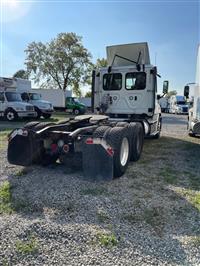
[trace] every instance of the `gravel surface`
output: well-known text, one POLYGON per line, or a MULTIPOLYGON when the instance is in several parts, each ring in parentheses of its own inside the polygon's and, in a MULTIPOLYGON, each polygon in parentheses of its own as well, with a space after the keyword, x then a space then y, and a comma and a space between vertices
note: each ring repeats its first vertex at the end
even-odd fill
POLYGON ((200 151, 199 146, 200 140, 188 138, 186 132, 186 117, 165 115, 163 119, 163 133, 160 140, 146 140, 142 157, 137 163, 131 163, 126 174, 121 178, 108 182, 95 182, 86 180, 80 172, 69 172, 64 166, 57 164, 48 168, 37 166, 26 168, 9 165, 6 159, 6 149, 0 150, 1 156, 1 162, 0 183, 9 182, 12 194, 11 198, 13 210, 11 214, 0 214, 0 265, 105 265, 124 265, 200 265, 200 219, 199 206, 192 199, 190 195, 196 195, 199 191, 199 179, 200 166, 194 163, 191 154, 199 159, 200 151), (31 244, 31 250, 25 250, 26 245, 31 244))

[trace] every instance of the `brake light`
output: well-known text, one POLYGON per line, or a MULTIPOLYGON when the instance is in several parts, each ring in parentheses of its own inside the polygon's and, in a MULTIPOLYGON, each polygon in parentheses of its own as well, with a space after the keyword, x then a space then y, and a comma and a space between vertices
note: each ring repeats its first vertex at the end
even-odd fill
POLYGON ((113 156, 114 154, 114 149, 113 151, 112 147, 107 148, 106 150, 108 154, 108 155, 113 156))
POLYGON ((94 144, 94 142, 92 138, 88 138, 88 140, 87 138, 85 143, 88 144, 94 144))
POLYGON ((52 152, 56 152, 58 147, 57 144, 53 143, 52 145, 51 143, 51 150, 52 152))

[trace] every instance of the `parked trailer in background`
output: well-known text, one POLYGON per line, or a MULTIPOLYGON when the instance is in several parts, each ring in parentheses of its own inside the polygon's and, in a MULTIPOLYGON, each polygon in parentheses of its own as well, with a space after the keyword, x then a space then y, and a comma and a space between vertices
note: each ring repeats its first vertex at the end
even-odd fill
MULTIPOLYGON (((188 123, 188 127, 189 135, 193 136, 200 135, 200 43, 198 47, 197 57, 196 76, 196 80, 194 84, 194 93, 193 106, 189 111, 188 123)), ((184 93, 185 97, 189 97, 190 86, 188 85, 186 85, 184 89, 184 93)))
POLYGON ((73 91, 69 90, 64 91, 60 89, 33 89, 32 92, 36 92, 40 94, 42 98, 52 103, 55 110, 67 111, 71 113, 74 113, 75 115, 84 114, 86 110, 86 106, 82 103, 75 97, 72 97, 72 92, 73 91))
MULTIPOLYGON (((24 128, 15 130, 9 135, 8 154, 8 161, 13 164, 22 165, 31 165, 32 163, 45 164, 55 163, 59 158, 60 162, 72 167, 75 165, 82 167, 85 177, 99 179, 110 179, 123 175, 127 168, 129 161, 135 161, 139 160, 143 146, 144 136, 156 138, 160 137, 162 119, 160 107, 157 101, 157 67, 150 64, 149 52, 147 43, 136 43, 138 44, 119 45, 107 47, 107 53, 108 67, 93 71, 92 80, 92 108, 95 114, 78 116, 69 120, 55 124, 49 123, 28 123, 24 128)), ((163 89, 165 94, 168 90, 168 82, 164 82, 163 89)))
POLYGON ((33 94, 34 93, 37 93, 41 95, 42 99, 43 99, 52 103, 52 104, 55 109, 59 109, 64 110, 66 107, 66 98, 67 96, 70 97, 72 93, 70 92, 72 91, 65 91, 58 89, 32 89, 33 94))
POLYGON ((169 113, 174 114, 188 114, 189 108, 188 104, 186 100, 185 96, 178 95, 174 95, 169 98, 169 113))

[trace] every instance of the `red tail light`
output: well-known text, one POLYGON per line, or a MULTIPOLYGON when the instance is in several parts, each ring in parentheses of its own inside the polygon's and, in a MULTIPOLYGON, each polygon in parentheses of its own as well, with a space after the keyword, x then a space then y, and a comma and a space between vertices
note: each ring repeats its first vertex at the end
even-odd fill
POLYGON ((92 138, 88 138, 85 143, 88 144, 93 144, 94 143, 92 138))
POLYGON ((51 148, 52 152, 56 152, 58 147, 57 144, 53 143, 52 145, 51 143, 51 148))
POLYGON ((110 147, 108 148, 106 149, 108 150, 106 150, 109 155, 112 156, 114 155, 114 150, 110 147))

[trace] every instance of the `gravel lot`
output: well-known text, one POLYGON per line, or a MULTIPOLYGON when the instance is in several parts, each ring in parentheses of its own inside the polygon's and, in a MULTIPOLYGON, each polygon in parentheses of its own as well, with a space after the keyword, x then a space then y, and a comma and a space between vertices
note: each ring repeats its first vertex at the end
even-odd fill
POLYGON ((200 152, 200 138, 188 138, 186 130, 187 116, 163 115, 163 136, 158 140, 146 140, 142 157, 137 163, 131 163, 126 174, 121 178, 108 182, 92 182, 84 179, 81 172, 69 172, 65 167, 58 164, 47 168, 37 166, 28 168, 18 167, 8 164, 6 160, 6 144, 3 134, 0 149, 1 160, 0 184, 8 187, 2 192, 0 191, 0 213, 2 203, 1 198, 5 197, 5 190, 8 194, 6 203, 7 209, 0 214, 0 265, 105 265, 124 265, 200 265, 200 166, 199 162, 200 152))

